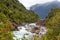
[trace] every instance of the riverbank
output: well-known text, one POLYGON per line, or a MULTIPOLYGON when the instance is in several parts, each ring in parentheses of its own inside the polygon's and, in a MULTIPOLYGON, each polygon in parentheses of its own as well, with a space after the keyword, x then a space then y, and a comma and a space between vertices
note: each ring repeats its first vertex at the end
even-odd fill
POLYGON ((29 23, 31 24, 26 24, 22 26, 18 26, 18 31, 13 31, 14 37, 13 36, 14 40, 18 39, 21 40, 19 39, 23 40, 21 39, 25 36, 29 37, 27 38, 29 39, 33 39, 33 35, 34 37, 35 35, 40 37, 44 35, 46 32, 46 27, 44 26, 36 25, 36 23, 29 23))

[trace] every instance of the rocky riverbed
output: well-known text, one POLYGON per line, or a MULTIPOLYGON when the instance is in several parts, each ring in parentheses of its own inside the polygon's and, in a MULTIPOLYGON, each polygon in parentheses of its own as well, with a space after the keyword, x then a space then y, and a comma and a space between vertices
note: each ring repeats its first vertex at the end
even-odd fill
POLYGON ((18 26, 18 31, 13 31, 14 37, 13 36, 14 40, 18 40, 16 39, 21 40, 24 38, 28 40, 34 40, 33 37, 35 35, 40 36, 40 37, 45 34, 47 30, 45 26, 37 25, 35 24, 37 23, 29 23, 31 24, 27 24, 20 26, 18 26))

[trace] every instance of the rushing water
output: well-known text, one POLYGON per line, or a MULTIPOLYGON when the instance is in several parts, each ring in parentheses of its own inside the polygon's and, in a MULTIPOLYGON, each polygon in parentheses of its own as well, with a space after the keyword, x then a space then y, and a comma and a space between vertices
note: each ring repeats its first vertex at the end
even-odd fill
POLYGON ((22 27, 18 30, 20 31, 13 31, 14 37, 15 40, 17 39, 21 39, 25 36, 33 38, 31 37, 33 37, 31 32, 30 32, 24 29, 26 28, 22 27))
MULTIPOLYGON (((14 40, 18 40, 16 39, 21 40, 22 40, 24 37, 29 40, 33 40, 33 37, 34 33, 29 32, 31 31, 26 30, 26 27, 24 26, 20 26, 18 27, 19 31, 13 31, 14 37, 13 36, 14 40)), ((42 35, 46 33, 46 28, 42 26, 39 31, 41 31, 38 33, 42 34, 42 35)), ((26 39, 24 39, 24 40, 25 40, 26 39)))

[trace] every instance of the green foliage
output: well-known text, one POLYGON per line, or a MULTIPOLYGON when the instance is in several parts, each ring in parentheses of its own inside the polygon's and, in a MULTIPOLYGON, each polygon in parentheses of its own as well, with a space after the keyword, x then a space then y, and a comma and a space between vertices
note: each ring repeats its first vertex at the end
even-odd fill
POLYGON ((19 2, 18 0, 6 0, 2 1, 2 0, 0 2, 0 12, 4 13, 9 19, 11 21, 16 23, 17 24, 21 24, 27 22, 35 22, 39 20, 39 16, 32 11, 28 10, 26 10, 24 6, 20 3, 19 2))
POLYGON ((13 40, 12 35, 10 31, 11 30, 14 28, 13 26, 7 18, 3 13, 0 13, 0 40, 13 40))
POLYGON ((10 31, 15 28, 14 27, 12 24, 13 22, 17 24, 21 24, 27 22, 31 23, 29 22, 35 22, 39 20, 39 16, 32 11, 28 10, 26 10, 26 9, 21 3, 20 4, 18 0, 0 0, 0 40, 13 40, 12 35, 10 31), (12 23, 11 24, 11 22, 12 22, 12 23))
POLYGON ((60 33, 57 37, 57 40, 60 40, 60 33))
POLYGON ((34 38, 34 40, 40 40, 38 39, 42 40, 40 38, 35 35, 34 38))
POLYGON ((52 9, 49 15, 46 17, 45 24, 48 29, 48 31, 46 35, 44 36, 47 37, 48 40, 60 40, 58 39, 57 38, 57 37, 60 33, 60 8, 54 8, 56 9, 52 9))

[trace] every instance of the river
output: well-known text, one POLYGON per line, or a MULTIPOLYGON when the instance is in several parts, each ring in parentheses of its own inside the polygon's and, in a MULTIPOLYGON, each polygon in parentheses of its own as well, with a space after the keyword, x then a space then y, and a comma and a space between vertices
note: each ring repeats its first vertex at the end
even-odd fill
POLYGON ((34 33, 31 32, 32 30, 35 30, 33 29, 36 25, 34 24, 34 25, 33 24, 32 25, 24 25, 24 26, 20 26, 18 28, 19 31, 13 31, 14 37, 13 38, 14 40, 23 40, 24 37, 24 40, 33 40, 33 37, 37 32, 39 35, 44 35, 46 33, 46 27, 43 26, 40 26, 39 29, 34 31, 34 33), (32 26, 33 25, 33 26, 32 26))

